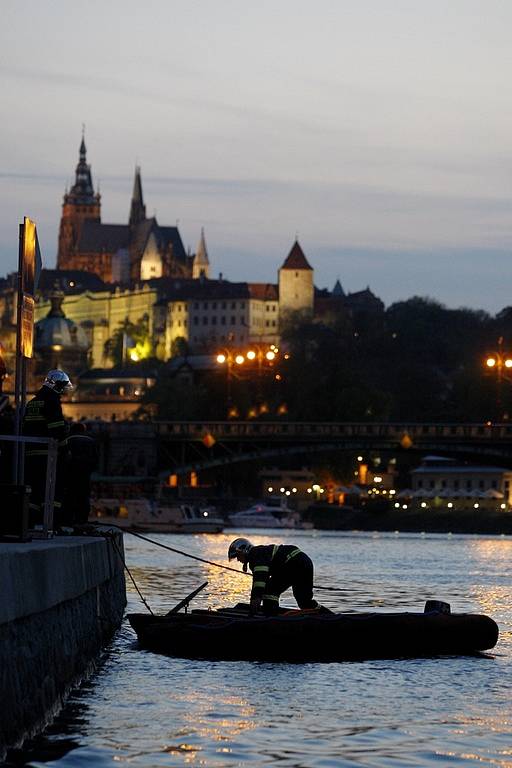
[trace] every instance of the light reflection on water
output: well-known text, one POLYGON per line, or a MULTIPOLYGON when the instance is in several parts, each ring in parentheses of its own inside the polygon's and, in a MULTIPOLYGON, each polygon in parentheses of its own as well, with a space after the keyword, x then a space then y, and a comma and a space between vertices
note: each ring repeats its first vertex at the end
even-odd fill
MULTIPOLYGON (((284 540, 296 543, 311 555, 316 565, 315 583, 340 589, 316 593, 324 605, 339 610, 422 610, 425 598, 445 599, 457 610, 489 613, 500 623, 501 637, 494 658, 452 658, 293 665, 240 662, 207 662, 174 659, 139 651, 130 628, 124 624, 98 674, 74 696, 64 714, 65 728, 57 722, 50 740, 71 740, 70 751, 54 760, 57 766, 110 765, 113 761, 138 766, 205 766, 270 765, 278 762, 282 766, 389 766, 474 765, 512 766, 512 688, 510 664, 512 656, 512 541, 500 538, 435 535, 354 534, 280 531, 249 534, 256 544, 284 540)), ((127 564, 154 611, 166 611, 206 579, 210 585, 194 600, 196 607, 218 606, 247 600, 251 579, 166 552, 127 535, 125 542, 127 564)), ((171 546, 226 565, 226 549, 234 534, 213 536, 152 536, 171 546)), ((129 583, 129 611, 145 611, 129 583)), ((30 765, 43 765, 40 751, 35 751, 30 765)), ((294 604, 288 594, 283 602, 294 604)))

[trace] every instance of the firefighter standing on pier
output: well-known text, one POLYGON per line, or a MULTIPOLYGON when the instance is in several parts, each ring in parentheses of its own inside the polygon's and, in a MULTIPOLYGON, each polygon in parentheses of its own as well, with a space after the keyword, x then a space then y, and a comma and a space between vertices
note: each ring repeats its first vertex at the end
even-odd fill
MULTIPOLYGON (((63 489, 65 478, 64 474, 67 457, 67 439, 69 428, 64 419, 60 399, 63 394, 74 389, 68 376, 63 370, 50 370, 38 392, 26 405, 23 420, 23 434, 27 436, 52 438, 58 441, 58 454, 55 487, 55 497, 54 504, 55 514, 54 527, 58 528, 66 523, 62 518, 63 489)), ((25 476, 26 483, 31 487, 30 505, 31 513, 31 526, 41 523, 43 519, 43 506, 45 495, 48 445, 28 443, 26 451, 25 476)))

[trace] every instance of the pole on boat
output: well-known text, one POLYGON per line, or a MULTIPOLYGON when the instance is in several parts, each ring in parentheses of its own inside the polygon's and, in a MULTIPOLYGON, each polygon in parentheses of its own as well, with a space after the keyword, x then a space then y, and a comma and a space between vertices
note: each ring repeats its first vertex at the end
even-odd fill
POLYGON ((168 616, 178 612, 184 607, 186 612, 189 604, 192 599, 208 585, 208 581, 206 581, 187 596, 174 607, 165 615, 168 616))

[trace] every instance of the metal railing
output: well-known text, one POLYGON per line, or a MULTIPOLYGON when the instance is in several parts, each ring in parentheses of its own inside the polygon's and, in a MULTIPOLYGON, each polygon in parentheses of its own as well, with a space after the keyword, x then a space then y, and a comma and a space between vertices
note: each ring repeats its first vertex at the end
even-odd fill
MULTIPOLYGON (((20 465, 22 468, 18 481, 20 485, 24 485, 25 453, 25 444, 40 444, 48 446, 46 466, 45 489, 43 508, 43 520, 41 529, 32 530, 33 537, 48 538, 53 534, 54 501, 58 451, 58 441, 51 438, 41 438, 29 436, 24 436, 6 435, 0 434, 0 462, 4 465, 4 458, 1 446, 3 442, 13 443, 15 451, 20 450, 21 454, 21 460, 20 465)), ((13 460, 12 455, 8 455, 7 459, 11 464, 13 460)), ((7 469, 10 473, 11 466, 7 469)))

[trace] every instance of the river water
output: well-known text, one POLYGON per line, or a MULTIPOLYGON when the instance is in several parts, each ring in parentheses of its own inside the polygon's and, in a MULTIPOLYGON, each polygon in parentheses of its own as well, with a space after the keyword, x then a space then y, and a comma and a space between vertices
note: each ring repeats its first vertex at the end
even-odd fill
MULTIPOLYGON (((375 610, 422 611, 425 599, 440 599, 450 602, 453 610, 486 613, 498 622, 501 632, 499 644, 489 658, 444 658, 293 665, 240 662, 215 662, 174 659, 139 650, 133 633, 125 621, 95 675, 71 696, 68 706, 31 752, 14 753, 16 764, 68 766, 111 766, 113 762, 135 766, 300 766, 326 768, 333 766, 512 766, 512 539, 501 537, 327 532, 245 531, 256 544, 283 541, 299 544, 315 561, 315 583, 340 589, 315 593, 328 608, 344 611, 375 610)), ((228 605, 247 600, 250 579, 188 559, 125 535, 126 562, 153 611, 166 611, 206 579, 210 585, 194 600, 196 607, 228 605)), ((225 565, 228 542, 235 536, 231 532, 220 535, 153 535, 153 539, 225 565)), ((128 611, 145 612, 130 582, 128 611)), ((293 596, 286 594, 281 603, 293 605, 293 596)))

